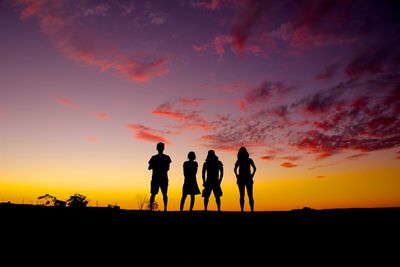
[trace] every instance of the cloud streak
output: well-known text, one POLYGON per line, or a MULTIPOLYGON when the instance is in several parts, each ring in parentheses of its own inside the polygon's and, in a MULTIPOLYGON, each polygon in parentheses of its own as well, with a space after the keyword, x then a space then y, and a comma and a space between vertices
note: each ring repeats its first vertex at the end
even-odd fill
POLYGON ((281 164, 281 166, 287 168, 292 168, 300 166, 295 164, 294 164, 291 162, 285 162, 281 164))
POLYGON ((120 49, 110 46, 106 40, 100 38, 98 34, 92 30, 90 30, 85 17, 89 17, 97 15, 106 16, 110 7, 104 4, 99 4, 88 8, 82 13, 79 3, 69 1, 23 0, 15 0, 15 4, 21 8, 20 18, 24 20, 31 18, 38 19, 41 31, 51 40, 56 49, 62 53, 65 57, 92 67, 96 68, 101 72, 112 72, 130 81, 143 82, 168 74, 169 70, 168 65, 170 59, 165 56, 160 56, 155 53, 151 54, 147 53, 142 55, 136 51, 124 52, 120 49))
POLYGON ((168 144, 171 142, 162 136, 168 133, 150 128, 140 124, 129 124, 125 126, 132 132, 134 138, 140 140, 149 142, 153 143, 162 142, 168 144))
POLYGON ((239 101, 239 105, 242 109, 246 109, 247 107, 252 105, 261 103, 265 103, 278 96, 285 95, 294 89, 295 89, 295 86, 289 86, 280 81, 278 82, 265 81, 259 86, 248 92, 243 99, 239 101))
POLYGON ((199 129, 207 132, 210 127, 208 122, 206 118, 202 116, 200 111, 194 110, 192 109, 202 105, 205 101, 205 99, 199 98, 187 98, 183 97, 173 101, 166 102, 160 105, 150 113, 157 116, 163 116, 177 121, 179 123, 174 128, 187 129, 199 129))
POLYGON ((85 137, 86 142, 92 144, 97 144, 99 141, 97 137, 93 135, 92 135, 85 137))
MULTIPOLYGON (((319 90, 286 104, 275 104, 275 99, 283 92, 291 91, 284 86, 275 86, 276 90, 271 90, 273 82, 250 91, 242 101, 246 102, 246 106, 252 107, 248 113, 243 113, 236 116, 222 114, 210 123, 210 132, 200 139, 205 146, 229 150, 235 149, 239 146, 252 146, 262 148, 273 147, 278 144, 287 153, 303 153, 311 155, 320 160, 348 151, 359 152, 347 159, 361 158, 364 153, 400 147, 400 117, 399 113, 400 101, 400 76, 397 70, 385 73, 372 76, 367 79, 350 79, 324 90, 319 90)), ((290 160, 294 158, 275 155, 275 157, 290 160)), ((273 158, 268 154, 261 159, 270 160, 273 158)))
POLYGON ((94 113, 91 114, 97 119, 100 120, 106 120, 110 119, 110 115, 108 113, 104 112, 96 112, 94 113))
POLYGON ((78 109, 78 105, 74 103, 74 102, 67 98, 63 97, 59 97, 56 99, 56 103, 66 108, 73 109, 78 109))

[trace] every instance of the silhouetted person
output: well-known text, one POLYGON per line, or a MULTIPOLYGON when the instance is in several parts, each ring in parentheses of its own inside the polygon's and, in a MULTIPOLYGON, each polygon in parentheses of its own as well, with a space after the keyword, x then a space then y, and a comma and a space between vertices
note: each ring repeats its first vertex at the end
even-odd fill
POLYGON ((164 148, 165 148, 164 143, 159 142, 156 147, 159 154, 153 155, 149 161, 149 165, 148 170, 152 170, 151 189, 150 206, 150 210, 152 210, 154 205, 155 197, 158 193, 160 188, 163 195, 164 211, 167 211, 167 207, 168 199, 167 195, 168 185, 168 172, 171 161, 170 156, 163 154, 164 148))
POLYGON ((202 169, 202 177, 204 189, 202 195, 204 198, 204 208, 207 212, 207 208, 211 191, 213 191, 217 206, 219 212, 220 210, 221 202, 220 197, 222 196, 221 183, 223 176, 223 165, 216 155, 214 150, 208 150, 208 154, 202 169))
POLYGON ((184 179, 184 181, 181 201, 180 204, 180 210, 183 211, 184 205, 187 195, 191 195, 190 207, 190 211, 194 210, 193 209, 194 204, 195 200, 195 195, 200 194, 200 191, 197 183, 196 176, 198 168, 198 163, 195 161, 196 157, 195 153, 192 151, 188 153, 188 161, 185 161, 183 165, 184 179))
POLYGON ((248 150, 244 147, 241 147, 238 152, 237 156, 237 160, 235 164, 234 170, 237 180, 237 184, 239 189, 240 197, 240 207, 242 212, 244 211, 245 193, 245 188, 246 188, 249 200, 250 207, 252 212, 254 211, 253 185, 253 178, 256 171, 256 167, 253 161, 249 156, 248 150), (251 172, 251 166, 253 170, 251 172))

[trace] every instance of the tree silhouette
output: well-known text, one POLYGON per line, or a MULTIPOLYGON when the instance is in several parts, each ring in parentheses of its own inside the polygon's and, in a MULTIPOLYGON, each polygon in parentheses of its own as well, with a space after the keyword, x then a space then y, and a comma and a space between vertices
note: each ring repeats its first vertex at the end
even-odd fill
POLYGON ((40 196, 39 195, 38 200, 42 200, 45 202, 42 204, 40 205, 51 206, 55 206, 55 204, 57 200, 57 198, 49 194, 45 194, 45 195, 40 196))
POLYGON ((136 198, 137 198, 137 203, 139 210, 143 210, 146 206, 147 208, 148 202, 149 204, 149 200, 147 196, 147 195, 138 194, 136 198))
POLYGON ((89 202, 90 201, 85 198, 87 197, 83 195, 78 193, 73 194, 75 195, 70 196, 68 200, 67 201, 67 205, 70 207, 86 207, 89 202))

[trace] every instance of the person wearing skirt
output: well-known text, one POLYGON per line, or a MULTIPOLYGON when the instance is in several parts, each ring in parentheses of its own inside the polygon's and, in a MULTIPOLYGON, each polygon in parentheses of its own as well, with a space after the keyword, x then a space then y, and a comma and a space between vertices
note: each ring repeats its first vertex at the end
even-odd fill
POLYGON ((191 197, 189 210, 192 211, 194 206, 195 200, 195 195, 196 195, 200 194, 200 190, 197 183, 197 179, 196 176, 198 168, 198 163, 195 161, 196 157, 195 153, 192 151, 188 153, 188 160, 184 162, 183 166, 184 178, 183 190, 182 191, 182 196, 180 204, 180 210, 183 211, 185 202, 187 195, 190 195, 191 197))

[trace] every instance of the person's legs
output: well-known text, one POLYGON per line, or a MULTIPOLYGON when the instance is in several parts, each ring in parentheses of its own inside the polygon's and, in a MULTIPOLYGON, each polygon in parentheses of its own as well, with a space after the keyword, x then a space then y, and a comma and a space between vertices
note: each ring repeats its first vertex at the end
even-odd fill
POLYGON ((219 211, 221 211, 221 201, 219 196, 217 196, 215 197, 218 210, 219 211))
POLYGON ((168 185, 163 185, 162 187, 161 185, 161 190, 163 195, 164 211, 167 211, 167 207, 168 199, 167 193, 168 185))
POLYGON ((150 199, 150 207, 149 208, 151 212, 153 209, 155 199, 155 195, 157 194, 152 193, 150 199))
POLYGON ((151 182, 151 191, 150 189, 151 194, 150 198, 149 209, 151 212, 154 208, 155 196, 157 195, 159 191, 160 185, 157 179, 152 179, 151 182))
POLYGON ((240 200, 239 198, 241 212, 245 211, 244 210, 245 194, 245 186, 242 184, 238 184, 239 192, 240 196, 240 200))
POLYGON ((209 200, 209 196, 205 196, 204 199, 204 210, 207 211, 208 204, 209 200))
POLYGON ((192 211, 194 206, 195 199, 195 195, 193 194, 191 194, 190 205, 190 211, 192 211))
POLYGON ((184 205, 187 195, 188 194, 184 193, 183 192, 180 204, 180 211, 183 211, 184 207, 184 205))
POLYGON ((253 189, 253 185, 252 183, 248 183, 247 185, 246 183, 246 187, 249 200, 250 207, 252 212, 254 211, 254 204, 253 189))

